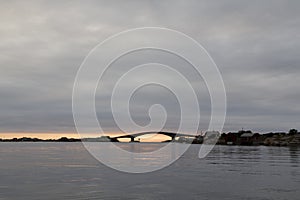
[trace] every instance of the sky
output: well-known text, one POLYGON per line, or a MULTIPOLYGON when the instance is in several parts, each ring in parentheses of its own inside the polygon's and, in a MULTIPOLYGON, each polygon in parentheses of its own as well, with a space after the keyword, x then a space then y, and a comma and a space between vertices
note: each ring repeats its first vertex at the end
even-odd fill
MULTIPOLYGON (((77 70, 88 53, 98 44, 112 35, 128 29, 143 27, 165 27, 185 33, 201 44, 209 53, 217 65, 223 78, 227 96, 227 115, 223 131, 235 131, 242 128, 260 132, 279 131, 287 131, 291 128, 300 129, 300 108, 299 104, 300 62, 300 2, 287 0, 245 1, 236 0, 220 1, 78 1, 30 1, 1 1, 0 12, 0 124, 0 138, 18 135, 38 134, 50 136, 76 133, 72 112, 72 90, 77 70)), ((155 86, 146 86, 135 94, 129 108, 137 124, 146 125, 149 121, 147 111, 151 105, 159 103, 165 106, 168 113, 166 130, 175 130, 178 126, 178 102, 166 88, 155 86)), ((185 71, 189 66, 181 60, 167 53, 148 50, 131 54, 115 63, 111 72, 104 82, 109 90, 113 74, 118 75, 119 69, 129 68, 138 63, 155 60, 185 71)), ((210 114, 210 102, 206 87, 202 79, 186 72, 197 92, 201 113, 200 130, 206 130, 210 114)), ((107 109, 108 101, 100 87, 96 95, 97 117, 107 133, 120 133, 107 109)))

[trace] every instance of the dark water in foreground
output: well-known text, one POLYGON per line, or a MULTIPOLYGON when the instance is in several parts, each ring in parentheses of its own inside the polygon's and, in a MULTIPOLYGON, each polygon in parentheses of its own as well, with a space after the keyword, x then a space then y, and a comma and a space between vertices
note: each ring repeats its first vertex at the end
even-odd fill
MULTIPOLYGON (((300 199, 300 148, 284 147, 250 147, 218 146, 204 159, 200 160, 197 156, 200 146, 194 145, 176 162, 170 166, 159 171, 145 174, 128 174, 113 170, 99 163, 85 150, 81 143, 0 143, 0 200, 18 199, 39 200, 47 199, 51 200, 58 199, 74 200, 79 199, 231 199, 235 200, 246 199, 264 200, 269 199, 300 199)), ((161 144, 121 144, 126 145, 140 145, 139 148, 149 148, 149 145, 163 145, 161 144)))

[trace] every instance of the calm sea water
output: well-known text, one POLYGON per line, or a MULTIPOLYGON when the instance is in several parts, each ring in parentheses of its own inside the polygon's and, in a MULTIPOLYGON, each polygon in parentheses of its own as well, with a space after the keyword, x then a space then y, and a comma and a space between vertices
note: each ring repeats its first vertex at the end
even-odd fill
MULTIPOLYGON (((266 147, 262 146, 256 147, 218 146, 204 159, 199 160, 197 156, 200 146, 194 144, 179 160, 168 167, 158 171, 145 174, 129 174, 116 171, 105 166, 93 158, 80 143, 0 143, 0 200, 18 199, 39 200, 47 199, 51 200, 58 199, 74 200, 79 199, 207 199, 231 199, 235 200, 246 199, 264 200, 271 199, 300 199, 300 148, 293 147, 266 147)), ((124 143, 122 147, 127 148, 131 145, 138 145, 139 149, 147 149, 157 147, 164 144, 132 144, 124 143)))

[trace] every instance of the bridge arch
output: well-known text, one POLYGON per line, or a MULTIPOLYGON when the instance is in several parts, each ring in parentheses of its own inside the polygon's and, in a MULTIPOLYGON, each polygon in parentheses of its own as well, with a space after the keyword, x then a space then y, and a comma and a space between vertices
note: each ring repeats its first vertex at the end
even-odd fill
POLYGON ((171 137, 172 140, 175 140, 176 137, 182 137, 180 136, 191 137, 195 137, 194 135, 184 134, 168 132, 143 132, 139 133, 131 134, 120 136, 119 136, 111 138, 111 139, 115 141, 116 140, 123 138, 128 138, 133 142, 136 140, 134 139, 140 136, 152 134, 158 134, 165 135, 171 137))

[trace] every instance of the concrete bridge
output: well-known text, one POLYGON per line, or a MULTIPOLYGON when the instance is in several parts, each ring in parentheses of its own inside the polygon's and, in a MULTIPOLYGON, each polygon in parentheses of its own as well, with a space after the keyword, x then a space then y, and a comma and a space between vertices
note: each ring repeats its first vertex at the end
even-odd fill
POLYGON ((130 134, 121 136, 113 137, 112 136, 111 141, 118 141, 118 139, 123 138, 130 138, 130 141, 133 142, 135 141, 135 138, 140 136, 154 134, 158 134, 165 135, 171 137, 172 141, 173 140, 177 137, 194 137, 197 135, 182 134, 178 133, 166 132, 140 132, 142 133, 130 134))

